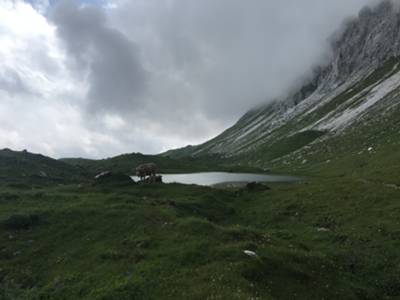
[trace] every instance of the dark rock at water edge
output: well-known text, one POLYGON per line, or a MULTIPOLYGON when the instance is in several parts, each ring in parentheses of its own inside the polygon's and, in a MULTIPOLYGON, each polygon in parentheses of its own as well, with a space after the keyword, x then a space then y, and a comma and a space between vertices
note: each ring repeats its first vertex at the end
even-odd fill
POLYGON ((105 171, 95 176, 94 186, 95 185, 126 185, 135 184, 135 183, 131 178, 130 176, 122 173, 116 173, 109 171, 105 171))

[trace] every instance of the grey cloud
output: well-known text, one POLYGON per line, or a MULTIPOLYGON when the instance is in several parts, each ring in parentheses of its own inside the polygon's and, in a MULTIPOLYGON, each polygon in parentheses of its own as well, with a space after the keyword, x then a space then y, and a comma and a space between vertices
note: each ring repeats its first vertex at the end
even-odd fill
MULTIPOLYGON (((197 101, 193 106, 207 118, 211 120, 221 120, 228 125, 253 106, 267 102, 288 92, 290 88, 298 85, 300 78, 309 76, 314 66, 322 62, 329 54, 329 45, 328 38, 338 27, 346 16, 357 14, 363 5, 370 4, 370 0, 332 1, 308 0, 297 2, 287 0, 279 1, 254 0, 250 1, 232 0, 175 0, 169 1, 148 0, 144 1, 120 1, 119 7, 110 13, 115 25, 137 41, 143 49, 145 60, 156 70, 166 70, 167 74, 177 75, 161 78, 165 86, 173 78, 180 77, 181 89, 189 94, 188 102, 197 101), (190 91, 185 90, 184 86, 190 86, 190 91)), ((158 104, 159 108, 176 107, 179 102, 167 94, 158 104)))
POLYGON ((0 75, 0 90, 2 90, 6 92, 10 95, 23 94, 29 94, 33 95, 35 94, 24 82, 16 71, 12 69, 4 69, 0 75))
POLYGON ((105 15, 101 8, 93 6, 80 6, 74 1, 62 1, 56 5, 51 14, 51 19, 57 27, 57 32, 65 43, 69 53, 73 59, 73 69, 78 75, 82 76, 82 80, 86 80, 89 86, 88 95, 88 111, 94 114, 108 112, 122 114, 134 111, 141 107, 142 96, 146 89, 146 74, 139 57, 138 47, 119 31, 109 26, 105 15))
POLYGON ((60 1, 50 14, 52 22, 57 26, 57 32, 66 45, 71 61, 70 67, 74 74, 88 85, 86 112, 94 112, 94 117, 88 118, 90 130, 99 130, 120 142, 123 149, 129 148, 133 151, 158 152, 171 145, 175 147, 206 140, 232 124, 244 113, 255 106, 283 96, 311 75, 313 67, 324 61, 329 55, 329 36, 335 32, 346 17, 357 14, 360 8, 376 0, 337 0, 333 1, 307 0, 301 1, 227 0, 115 0, 116 8, 108 9, 87 5, 82 6, 73 1, 60 1), (103 117, 110 114, 119 116, 125 121, 121 130, 109 129, 100 126, 103 117), (141 139, 132 136, 132 132, 144 135, 141 139))

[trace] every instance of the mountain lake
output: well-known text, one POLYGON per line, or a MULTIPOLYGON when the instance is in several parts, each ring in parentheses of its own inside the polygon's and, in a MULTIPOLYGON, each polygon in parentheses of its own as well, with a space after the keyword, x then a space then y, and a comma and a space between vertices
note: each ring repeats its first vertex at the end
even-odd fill
MULTIPOLYGON (((298 177, 281 175, 265 174, 241 173, 219 172, 202 172, 198 173, 170 174, 161 174, 163 182, 166 183, 194 184, 205 186, 210 186, 227 183, 235 185, 235 184, 241 184, 251 182, 295 182, 301 179, 298 177)), ((139 181, 139 178, 136 176, 132 176, 133 181, 139 181)))

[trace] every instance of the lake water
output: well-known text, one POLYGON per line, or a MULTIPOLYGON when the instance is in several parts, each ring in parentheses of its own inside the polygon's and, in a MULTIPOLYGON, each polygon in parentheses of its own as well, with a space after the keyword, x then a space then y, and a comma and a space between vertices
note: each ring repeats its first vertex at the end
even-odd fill
MULTIPOLYGON (((298 181, 300 178, 289 176, 260 174, 242 173, 214 172, 204 172, 202 173, 172 174, 162 174, 162 179, 164 183, 171 183, 192 184, 208 186, 224 183, 245 182, 291 182, 298 181)), ((132 179, 138 182, 139 178, 134 175, 132 179)))

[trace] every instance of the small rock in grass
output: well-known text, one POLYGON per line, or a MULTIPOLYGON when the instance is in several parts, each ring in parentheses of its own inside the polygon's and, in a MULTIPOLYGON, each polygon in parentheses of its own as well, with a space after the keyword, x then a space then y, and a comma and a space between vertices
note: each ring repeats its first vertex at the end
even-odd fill
POLYGON ((317 228, 317 231, 320 232, 329 232, 330 230, 330 229, 323 227, 317 228))
POLYGON ((249 250, 245 250, 242 252, 248 256, 258 258, 258 255, 253 251, 249 250))

